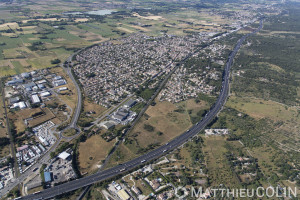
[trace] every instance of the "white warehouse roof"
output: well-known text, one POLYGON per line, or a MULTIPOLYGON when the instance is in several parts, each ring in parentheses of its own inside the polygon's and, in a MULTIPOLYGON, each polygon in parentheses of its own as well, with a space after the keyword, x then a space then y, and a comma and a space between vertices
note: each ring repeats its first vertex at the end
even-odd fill
POLYGON ((70 154, 64 151, 64 152, 61 153, 57 156, 60 158, 66 160, 70 155, 70 154))
POLYGON ((51 93, 47 91, 48 92, 43 92, 39 95, 42 97, 46 97, 51 95, 51 93))
POLYGON ((27 107, 25 103, 23 101, 21 102, 15 103, 13 104, 13 108, 20 107, 18 108, 23 109, 27 107))
POLYGON ((63 91, 69 89, 66 87, 62 87, 57 89, 60 91, 63 91))
POLYGON ((32 95, 32 102, 35 103, 40 103, 40 99, 39 99, 38 95, 34 94, 36 95, 32 95))

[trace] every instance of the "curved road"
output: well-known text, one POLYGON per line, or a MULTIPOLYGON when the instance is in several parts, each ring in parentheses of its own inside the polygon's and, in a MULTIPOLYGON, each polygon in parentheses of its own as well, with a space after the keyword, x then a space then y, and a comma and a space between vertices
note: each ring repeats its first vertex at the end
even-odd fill
POLYGON ((52 198, 58 195, 78 189, 107 179, 112 178, 120 174, 124 173, 137 167, 142 164, 153 160, 158 158, 180 146, 196 135, 208 124, 209 124, 218 113, 224 105, 228 95, 229 89, 229 85, 230 69, 233 63, 233 60, 245 39, 251 35, 256 33, 261 30, 262 26, 262 21, 260 21, 260 25, 258 29, 242 37, 237 43, 234 49, 230 54, 226 64, 223 76, 222 88, 219 96, 216 102, 202 120, 195 125, 190 129, 168 143, 144 155, 127 162, 123 164, 97 173, 86 177, 65 183, 61 185, 50 188, 37 193, 20 198, 20 199, 24 200, 41 199, 47 199, 52 198))
POLYGON ((63 67, 70 78, 74 84, 76 88, 77 92, 77 105, 75 110, 73 114, 73 117, 68 127, 78 129, 78 127, 76 125, 80 115, 82 104, 82 97, 80 88, 73 75, 71 71, 70 67, 63 67))

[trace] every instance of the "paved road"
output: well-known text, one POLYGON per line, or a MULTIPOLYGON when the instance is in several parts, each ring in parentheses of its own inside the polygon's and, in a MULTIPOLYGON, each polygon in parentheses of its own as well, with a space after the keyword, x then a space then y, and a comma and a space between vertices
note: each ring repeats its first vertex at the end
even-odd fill
POLYGON ((77 103, 76 108, 73 114, 73 117, 69 125, 70 128, 73 128, 78 129, 77 125, 76 125, 79 118, 82 106, 82 97, 80 88, 73 75, 70 67, 63 67, 70 78, 74 84, 76 88, 77 92, 77 103))
POLYGON ((9 135, 10 145, 10 153, 14 161, 13 160, 14 170, 15 177, 18 177, 20 173, 19 170, 18 164, 16 156, 15 147, 13 136, 10 129, 9 118, 8 118, 6 105, 5 98, 4 85, 4 81, 3 83, 1 79, 0 85, 1 83, 0 89, 1 87, 2 97, 4 113, 4 117, 6 118, 6 122, 7 134, 9 135))
POLYGON ((229 90, 229 85, 230 69, 233 63, 233 60, 236 54, 247 37, 258 32, 262 27, 262 22, 261 20, 259 28, 251 33, 244 36, 238 41, 233 51, 231 52, 227 61, 223 75, 223 79, 221 91, 219 96, 215 104, 211 107, 210 111, 206 114, 204 118, 190 129, 168 143, 158 148, 139 157, 120 165, 103 171, 95 174, 72 181, 68 182, 64 184, 47 189, 38 193, 26 196, 21 198, 22 200, 43 199, 48 199, 64 193, 78 189, 92 184, 98 182, 111 178, 140 166, 140 165, 158 158, 180 146, 199 133, 206 125, 210 123, 222 108, 227 98, 229 90))

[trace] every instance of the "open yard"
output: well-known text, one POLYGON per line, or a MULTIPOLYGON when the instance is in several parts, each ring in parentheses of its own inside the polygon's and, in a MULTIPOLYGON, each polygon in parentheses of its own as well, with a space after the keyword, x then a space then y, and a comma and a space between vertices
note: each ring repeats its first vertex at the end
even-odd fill
POLYGON ((141 120, 136 126, 131 133, 130 136, 135 138, 140 146, 141 147, 146 147, 151 144, 159 143, 162 144, 174 138, 192 126, 191 117, 200 110, 206 108, 206 103, 204 102, 197 103, 192 99, 177 104, 173 104, 167 101, 161 102, 157 102, 156 106, 150 106, 146 112, 145 116, 141 120), (149 125, 153 127, 153 131, 149 125))
POLYGON ((105 167, 105 168, 109 168, 120 164, 126 161, 128 161, 132 159, 137 156, 132 150, 127 147, 129 146, 127 146, 122 143, 122 144, 119 145, 117 150, 113 153, 108 163, 105 167))
POLYGON ((93 102, 87 98, 85 98, 84 101, 84 106, 83 104, 84 110, 84 112, 91 113, 88 115, 94 118, 96 118, 102 115, 106 110, 106 108, 100 105, 93 102))
POLYGON ((35 117, 34 116, 32 120, 28 120, 28 125, 29 127, 33 127, 38 125, 51 119, 55 118, 55 115, 47 108, 32 108, 34 109, 29 109, 19 110, 12 113, 12 112, 9 113, 9 117, 14 123, 16 127, 17 132, 21 132, 25 130, 26 126, 24 120, 28 118, 30 118, 35 114, 36 114, 40 113, 41 114, 35 117))
POLYGON ((204 142, 203 151, 204 152, 207 165, 208 173, 212 183, 212 185, 217 186, 217 185, 227 183, 226 187, 227 186, 235 186, 239 185, 239 181, 235 174, 230 167, 230 165, 226 162, 228 162, 226 156, 224 155, 227 151, 225 147, 226 141, 224 137, 215 136, 213 137, 214 136, 205 138, 204 142))
POLYGON ((176 112, 177 106, 169 102, 159 102, 154 106, 150 106, 146 112, 144 116, 140 121, 135 127, 130 134, 130 138, 134 138, 140 148, 145 148, 149 145, 154 144, 162 144, 166 142, 175 137, 186 130, 192 125, 188 114, 176 112))
POLYGON ((102 160, 104 160, 115 142, 115 140, 110 141, 112 142, 108 142, 104 141, 100 135, 94 135, 89 138, 83 143, 80 143, 79 148, 79 160, 80 170, 82 174, 88 172, 86 173, 91 173, 98 169, 102 164, 102 160))
POLYGON ((33 119, 33 120, 28 121, 28 126, 30 127, 34 127, 47 121, 56 117, 55 116, 48 108, 42 108, 42 112, 45 114, 41 116, 33 119))
POLYGON ((267 101, 262 99, 248 98, 247 97, 243 98, 231 96, 229 100, 226 104, 226 106, 231 107, 240 111, 248 114, 252 117, 258 119, 264 118, 264 117, 272 119, 277 121, 282 120, 286 121, 287 120, 297 120, 300 124, 300 119, 298 115, 297 109, 294 107, 289 107, 279 103, 272 101, 267 101))

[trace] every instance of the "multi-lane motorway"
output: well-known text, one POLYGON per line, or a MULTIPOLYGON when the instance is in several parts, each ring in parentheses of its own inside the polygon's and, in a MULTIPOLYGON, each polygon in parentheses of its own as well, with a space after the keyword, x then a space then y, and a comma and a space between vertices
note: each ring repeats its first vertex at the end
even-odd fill
POLYGON ((65 183, 61 185, 50 188, 37 193, 20 198, 20 199, 24 200, 43 199, 48 199, 64 193, 72 191, 92 184, 98 182, 114 177, 120 174, 124 173, 137 167, 148 162, 158 158, 180 146, 199 133, 218 113, 222 108, 227 98, 229 90, 229 85, 230 69, 233 63, 233 60, 236 54, 247 37, 260 31, 262 27, 262 20, 259 27, 251 33, 244 36, 238 41, 233 51, 231 52, 227 61, 223 75, 222 86, 219 97, 216 102, 202 120, 195 125, 190 129, 168 143, 144 155, 127 162, 123 164, 97 173, 89 176, 65 183))

